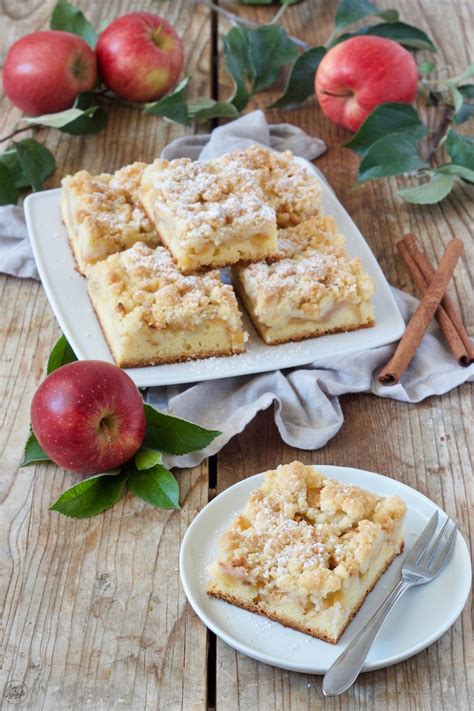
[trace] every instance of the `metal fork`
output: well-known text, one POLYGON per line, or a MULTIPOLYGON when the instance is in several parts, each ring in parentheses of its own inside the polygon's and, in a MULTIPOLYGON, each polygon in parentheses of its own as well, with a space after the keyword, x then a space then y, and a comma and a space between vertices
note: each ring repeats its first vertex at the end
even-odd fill
POLYGON ((333 696, 341 694, 353 684, 360 672, 371 647, 388 615, 398 601, 409 588, 431 582, 437 576, 452 553, 458 528, 449 518, 445 520, 439 532, 435 535, 438 523, 438 512, 435 512, 411 549, 403 563, 401 571, 401 579, 370 620, 346 647, 324 676, 322 689, 325 696, 333 696), (451 524, 447 537, 448 524, 451 524))

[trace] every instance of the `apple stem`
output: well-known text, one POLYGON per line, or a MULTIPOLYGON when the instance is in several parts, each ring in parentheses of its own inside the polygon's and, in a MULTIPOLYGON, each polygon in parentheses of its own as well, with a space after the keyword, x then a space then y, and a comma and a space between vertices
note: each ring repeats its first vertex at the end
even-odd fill
POLYGON ((8 140, 18 134, 29 130, 33 130, 31 126, 27 126, 25 127, 16 129, 16 130, 5 136, 0 138, 0 143, 4 142, 8 140))
POLYGON ((161 23, 153 32, 151 36, 152 41, 155 45, 159 46, 159 40, 162 33, 163 27, 161 23))

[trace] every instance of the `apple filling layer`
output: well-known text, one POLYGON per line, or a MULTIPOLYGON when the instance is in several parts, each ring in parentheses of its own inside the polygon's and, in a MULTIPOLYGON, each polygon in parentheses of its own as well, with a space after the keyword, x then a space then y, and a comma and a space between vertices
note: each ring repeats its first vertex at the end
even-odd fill
POLYGON ((153 250, 141 242, 130 249, 113 255, 89 268, 87 273, 89 294, 108 343, 118 365, 124 367, 151 365, 219 355, 231 355, 243 351, 246 338, 235 296, 231 287, 222 283, 218 271, 211 271, 201 275, 185 276, 180 273, 167 250, 161 246, 153 250))
POLYGON ((381 575, 403 548, 402 529, 406 506, 398 497, 380 497, 357 487, 326 478, 313 467, 294 462, 266 473, 262 486, 251 494, 244 510, 220 538, 216 560, 211 564, 208 594, 248 610, 262 614, 285 625, 335 644, 381 575))
POLYGON ((275 211, 266 201, 258 182, 252 172, 241 165, 220 165, 219 161, 193 162, 188 159, 178 159, 173 161, 157 160, 145 169, 142 177, 140 194, 142 202, 149 216, 180 269, 186 273, 208 267, 223 266, 241 261, 256 261, 271 256, 277 248, 277 235, 275 211))
POLYGON ((233 267, 233 278, 235 286, 255 326, 267 344, 274 344, 314 337, 328 333, 348 331, 374 325, 374 310, 370 299, 374 292, 373 282, 365 272, 358 258, 351 259, 345 254, 343 237, 335 231, 334 224, 330 218, 313 218, 297 226, 279 231, 279 261, 269 262, 233 267))
POLYGON ((112 174, 104 174, 93 177, 85 170, 64 178, 62 182, 61 203, 62 216, 67 229, 69 240, 79 269, 84 275, 88 266, 101 260, 116 252, 125 250, 141 240, 150 246, 157 246, 160 242, 157 231, 148 218, 138 198, 138 190, 145 163, 135 163, 119 170, 112 174))

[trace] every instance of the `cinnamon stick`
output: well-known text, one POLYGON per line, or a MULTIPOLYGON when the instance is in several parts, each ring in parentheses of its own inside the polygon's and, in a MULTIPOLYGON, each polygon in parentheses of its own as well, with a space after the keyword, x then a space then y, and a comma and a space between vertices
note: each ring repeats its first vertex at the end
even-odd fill
MULTIPOLYGON (((465 367, 471 363, 472 359, 471 353, 465 347, 465 345, 448 314, 443 306, 443 300, 434 315, 451 351, 459 364, 465 367)), ((421 297, 429 284, 420 268, 405 239, 397 243, 400 254, 405 264, 421 297)))
MULTIPOLYGON (((453 302, 449 296, 445 294, 441 302, 441 304, 463 342, 467 357, 459 363, 465 367, 471 364, 474 360, 474 349, 463 322, 453 302)), ((434 272, 426 254, 420 245, 415 235, 410 233, 405 236, 402 241, 406 244, 412 256, 428 284, 433 276, 434 272)))
POLYGON ((386 385, 393 385, 398 383, 413 357, 443 297, 454 270, 456 264, 463 250, 463 242, 458 239, 453 239, 449 243, 436 271, 404 333, 391 359, 378 375, 379 383, 386 385))

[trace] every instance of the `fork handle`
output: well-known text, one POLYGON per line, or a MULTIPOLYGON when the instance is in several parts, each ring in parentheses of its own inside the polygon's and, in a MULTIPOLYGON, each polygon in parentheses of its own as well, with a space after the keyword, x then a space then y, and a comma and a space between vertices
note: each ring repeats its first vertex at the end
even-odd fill
POLYGON ((349 643, 324 676, 322 689, 325 696, 333 696, 341 694, 352 685, 361 671, 370 649, 389 613, 406 591, 413 585, 402 578, 386 599, 375 612, 372 618, 349 643))

